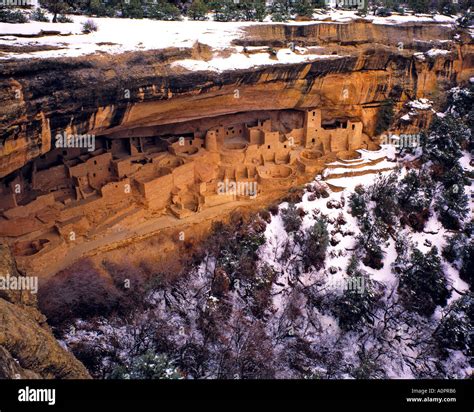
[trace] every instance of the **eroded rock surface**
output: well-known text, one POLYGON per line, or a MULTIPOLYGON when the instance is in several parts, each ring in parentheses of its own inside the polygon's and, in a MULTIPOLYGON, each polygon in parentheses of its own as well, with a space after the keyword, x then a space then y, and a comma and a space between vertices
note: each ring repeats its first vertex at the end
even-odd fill
MULTIPOLYGON (((72 354, 68 352, 57 342, 47 324, 46 319, 39 311, 36 306, 36 297, 27 290, 0 290, 0 378, 11 379, 22 378, 26 379, 53 378, 63 379, 68 378, 89 378, 89 374, 85 368, 72 354)), ((6 245, 0 243, 0 276, 20 277, 9 249, 6 245)))
MULTIPOLYGON (((386 26, 357 21, 349 23, 318 23, 301 26, 281 25, 259 25, 247 27, 245 36, 234 44, 268 47, 265 51, 272 57, 280 47, 288 47, 288 43, 307 49, 296 54, 309 53, 333 57, 298 63, 285 63, 221 72, 189 70, 179 66, 179 62, 188 59, 209 60, 210 52, 207 47, 198 44, 191 48, 173 48, 155 51, 130 52, 119 55, 96 55, 79 57, 4 61, 0 71, 0 128, 3 146, 0 150, 0 176, 5 176, 52 148, 51 139, 59 132, 105 134, 132 129, 176 123, 246 111, 321 107, 324 116, 350 115, 361 119, 368 134, 373 131, 376 114, 382 102, 389 98, 400 104, 410 98, 433 97, 442 89, 472 78, 474 62, 472 39, 467 30, 457 29, 449 25, 423 23, 386 26), (447 53, 426 54, 431 49, 443 50, 447 53)), ((249 58, 253 51, 248 50, 242 53, 249 58)))

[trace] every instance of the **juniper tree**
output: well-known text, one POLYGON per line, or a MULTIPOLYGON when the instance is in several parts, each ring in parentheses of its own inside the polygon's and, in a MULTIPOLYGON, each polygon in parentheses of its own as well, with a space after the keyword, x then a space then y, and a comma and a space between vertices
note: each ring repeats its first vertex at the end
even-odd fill
POLYGON ((247 21, 252 21, 256 19, 255 2, 252 0, 240 0, 238 4, 237 11, 240 19, 247 21))
POLYGON ((471 129, 471 138, 472 136, 472 126, 470 116, 474 111, 474 84, 471 83, 468 87, 463 88, 455 87, 448 91, 447 96, 447 101, 448 111, 453 117, 458 118, 466 122, 466 123, 471 129))
POLYGON ((474 150, 474 85, 472 82, 468 87, 464 88, 454 87, 448 94, 448 109, 452 116, 460 120, 467 126, 471 133, 465 141, 461 141, 461 145, 468 150, 474 150))
POLYGON ((311 0, 297 0, 293 3, 292 8, 292 10, 296 15, 301 16, 312 17, 314 9, 311 0))
POLYGON ((362 346, 360 350, 356 353, 359 360, 358 366, 351 371, 351 375, 356 379, 383 379, 387 377, 384 369, 380 363, 379 357, 375 349, 367 350, 362 346))
POLYGON ((429 173, 428 174, 425 167, 418 171, 410 170, 398 184, 396 196, 398 204, 402 213, 401 222, 409 225, 417 231, 422 231, 425 223, 430 214, 429 209, 432 201, 433 193, 433 185, 429 173))
POLYGON ((302 221, 301 217, 299 214, 298 210, 294 204, 290 203, 286 209, 282 209, 281 214, 284 227, 287 233, 295 233, 300 229, 302 221))
POLYGON ((270 12, 272 20, 272 21, 281 22, 287 21, 290 17, 290 2, 287 0, 274 0, 270 8, 270 12))
POLYGON ((443 187, 435 202, 435 209, 437 212, 439 219, 445 228, 453 230, 458 230, 469 213, 469 203, 468 196, 466 195, 463 182, 459 182, 449 186, 443 186, 443 187))
POLYGON ((255 7, 255 19, 260 22, 263 21, 267 13, 267 10, 265 0, 256 0, 254 1, 255 7))
POLYGON ((412 244, 406 232, 400 232, 397 237, 395 241, 395 250, 397 254, 396 258, 392 264, 392 271, 397 275, 403 273, 408 270, 410 262, 410 252, 412 249, 412 244))
POLYGON ((472 335, 474 314, 474 294, 468 293, 450 304, 436 329, 433 334, 433 336, 440 349, 444 352, 449 349, 454 350, 461 350, 468 356, 472 356, 474 349, 474 340, 472 335))
POLYGON ((363 236, 359 237, 359 242, 363 245, 364 255, 362 260, 365 265, 374 269, 381 269, 383 266, 383 261, 385 254, 382 248, 381 238, 374 236, 372 236, 366 239, 365 240, 363 236))
POLYGON ((379 176, 370 188, 370 199, 376 203, 373 209, 375 216, 383 221, 386 225, 394 225, 399 211, 399 207, 397 201, 397 186, 398 178, 397 173, 394 172, 387 176, 379 176))
POLYGON ((169 21, 173 21, 180 20, 181 18, 180 12, 178 8, 174 5, 165 0, 159 0, 157 3, 153 3, 147 6, 145 16, 152 19, 162 20, 169 21))
POLYGON ((49 18, 48 17, 45 12, 40 8, 38 8, 30 14, 30 19, 34 21, 45 22, 50 22, 49 18))
POLYGON ((123 2, 121 3, 122 13, 122 17, 128 18, 132 18, 141 19, 144 17, 144 11, 140 0, 131 0, 128 2, 123 2))
POLYGON ((237 13, 237 8, 235 3, 231 0, 222 0, 214 3, 215 16, 214 17, 216 21, 221 21, 225 22, 235 20, 237 13))
POLYGON ((409 0, 408 3, 410 7, 416 13, 425 13, 429 12, 429 1, 427 0, 409 0))
POLYGON ((455 185, 463 186, 471 184, 462 166, 458 161, 455 165, 440 177, 440 181, 444 187, 449 188, 455 185))
POLYGON ((193 0, 187 11, 187 15, 193 20, 205 20, 206 18, 206 13, 208 12, 208 8, 206 4, 201 0, 193 0))
POLYGON ((383 295, 383 288, 381 284, 370 279, 369 275, 359 267, 358 257, 355 255, 350 258, 346 271, 347 277, 347 286, 341 296, 336 298, 333 305, 332 311, 337 316, 341 329, 348 331, 360 328, 362 325, 374 323, 374 313, 380 300, 383 295), (360 285, 360 287, 355 287, 355 285, 360 285))
POLYGON ((452 235, 445 238, 445 244, 442 250, 442 255, 444 259, 445 259, 459 270, 459 265, 461 258, 461 250, 467 245, 468 240, 463 232, 457 232, 452 235))
POLYGON ((356 217, 360 217, 367 213, 367 208, 366 189, 361 185, 355 186, 354 192, 350 194, 349 201, 349 205, 352 216, 356 217))
POLYGON ((53 15, 52 23, 56 23, 59 14, 64 13, 67 8, 67 3, 63 0, 43 0, 42 3, 53 15))
POLYGON ((470 130, 462 122, 450 115, 446 115, 442 118, 436 117, 430 126, 429 132, 425 139, 425 143, 423 149, 423 161, 427 162, 431 161, 439 170, 433 174, 436 179, 440 178, 448 170, 457 165, 458 161, 462 156, 462 144, 468 141, 470 137, 470 130))
POLYGON ((257 231, 244 223, 231 226, 214 225, 212 234, 208 241, 209 249, 208 253, 216 259, 216 267, 222 267, 231 280, 235 280, 237 277, 242 278, 252 278, 256 275, 257 250, 265 241, 265 237, 263 233, 257 231))
POLYGON ((26 23, 29 21, 27 15, 24 14, 21 10, 17 10, 4 7, 0 7, 0 22, 5 23, 26 23))
POLYGON ((101 0, 90 0, 85 6, 87 13, 101 17, 105 16, 112 17, 116 16, 116 11, 119 6, 119 2, 114 1, 110 1, 104 4, 101 0))
MULTIPOLYGON (((360 187, 356 187, 355 193, 351 195, 349 202, 352 214, 358 217, 358 224, 361 232, 357 239, 357 248, 359 253, 363 253, 362 261, 365 265, 375 269, 379 269, 383 267, 383 263, 384 253, 382 249, 383 243, 388 239, 389 233, 389 228, 384 220, 391 220, 388 215, 383 217, 382 208, 386 207, 389 212, 393 209, 392 204, 392 200, 388 199, 380 177, 375 184, 367 189, 360 187), (367 207, 370 200, 375 200, 376 205, 372 210, 367 207)), ((393 191, 390 186, 388 192, 393 191)))
POLYGON ((316 220, 313 226, 306 230, 302 247, 303 253, 303 263, 306 269, 312 266, 317 270, 321 269, 324 265, 324 260, 325 262, 327 248, 329 244, 329 234, 327 228, 327 222, 325 218, 319 217, 316 220))
POLYGON ((452 265, 458 270, 461 278, 470 285, 471 291, 474 284, 474 241, 473 237, 474 229, 474 224, 471 222, 464 225, 462 230, 447 237, 446 240, 445 245, 442 250, 442 256, 452 265))
POLYGON ((461 255, 460 253, 461 261, 461 265, 460 269, 459 274, 462 279, 469 284, 472 292, 474 285, 474 241, 471 237, 469 244, 468 242, 461 250, 461 255))
POLYGON ((433 194, 433 184, 429 175, 424 169, 422 169, 417 171, 413 170, 408 171, 407 173, 400 181, 397 188, 397 192, 396 196, 399 207, 404 211, 408 213, 412 212, 417 213, 421 212, 429 207, 431 203, 433 194))
POLYGON ((411 253, 410 260, 407 266, 400 271, 399 278, 398 292, 404 306, 408 309, 424 316, 428 316, 432 315, 437 305, 445 306, 451 293, 448 289, 448 283, 441 266, 441 261, 436 247, 433 247, 428 253, 424 254, 419 250, 415 248, 411 253))

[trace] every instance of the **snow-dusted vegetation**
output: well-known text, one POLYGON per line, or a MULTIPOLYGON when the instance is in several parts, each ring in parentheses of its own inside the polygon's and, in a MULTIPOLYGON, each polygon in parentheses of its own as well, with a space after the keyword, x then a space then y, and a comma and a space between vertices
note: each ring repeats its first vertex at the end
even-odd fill
POLYGON ((118 287, 112 292, 102 283, 93 280, 93 269, 83 265, 82 270, 89 277, 66 281, 69 296, 63 297, 59 284, 40 293, 40 300, 60 339, 89 369, 94 376, 102 378, 392 378, 465 378, 471 375, 473 299, 472 177, 473 90, 455 88, 450 92, 446 112, 438 114, 418 147, 391 152, 391 166, 356 178, 340 192, 319 176, 304 188, 292 190, 284 201, 247 218, 235 213, 228 225, 216 224, 208 239, 192 251, 184 263, 175 268, 151 268, 149 280, 135 283, 145 269, 105 265, 117 286, 132 277, 133 288, 125 291, 118 287), (48 299, 48 290, 54 290, 54 299, 48 299))

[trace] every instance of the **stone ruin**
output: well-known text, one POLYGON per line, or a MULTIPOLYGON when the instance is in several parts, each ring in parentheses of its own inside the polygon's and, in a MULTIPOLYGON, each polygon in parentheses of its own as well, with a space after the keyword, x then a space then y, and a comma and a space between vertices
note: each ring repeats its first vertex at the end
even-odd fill
POLYGON ((253 184, 258 195, 292 187, 301 177, 312 178, 324 168, 325 162, 334 159, 337 153, 346 154, 360 148, 368 148, 372 142, 362 131, 363 125, 360 121, 338 120, 323 125, 320 109, 300 111, 301 126, 284 133, 274 128, 271 119, 263 119, 247 123, 232 123, 232 116, 228 117, 230 123, 183 135, 119 138, 97 137, 94 151, 90 152, 83 148, 56 148, 42 155, 19 170, 3 179, 0 185, 0 235, 10 243, 18 260, 54 256, 67 250, 71 243, 92 239, 119 222, 133 222, 133 217, 144 219, 166 214, 182 219, 236 200, 248 200, 249 193, 218 191, 221 182, 233 182, 238 185, 253 184))

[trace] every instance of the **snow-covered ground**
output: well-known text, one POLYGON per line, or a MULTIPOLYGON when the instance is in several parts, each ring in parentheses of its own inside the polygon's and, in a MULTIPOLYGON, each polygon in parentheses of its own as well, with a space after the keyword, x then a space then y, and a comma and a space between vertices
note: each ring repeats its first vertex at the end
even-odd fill
MULTIPOLYGON (((21 24, 0 23, 0 45, 19 46, 44 46, 55 47, 59 49, 15 53, 10 51, 0 54, 0 59, 16 58, 21 59, 29 58, 72 57, 91 54, 98 52, 121 53, 126 51, 160 49, 171 47, 192 47, 196 41, 208 45, 217 51, 231 47, 232 40, 241 37, 243 28, 253 25, 276 24, 267 17, 264 22, 217 22, 210 19, 206 21, 193 21, 186 18, 182 21, 161 21, 145 19, 99 18, 70 15, 74 23, 49 23, 32 21, 21 24), (96 32, 82 34, 82 24, 89 19, 94 20, 100 29, 96 32), (59 31, 60 35, 42 35, 41 32, 59 31), (40 35, 39 37, 21 37, 21 35, 40 35)), ((221 70, 234 67, 241 68, 264 64, 279 63, 262 54, 248 57, 242 56, 224 59, 218 58, 209 63, 198 61, 184 61, 179 64, 185 67, 202 70, 221 70)), ((421 15, 393 16, 385 18, 368 15, 363 19, 376 24, 401 24, 413 22, 431 22, 441 24, 454 24, 454 18, 437 15, 433 16, 421 15)), ((330 10, 323 14, 314 14, 312 21, 279 23, 291 25, 324 24, 330 22, 343 23, 362 18, 351 11, 342 11, 330 10)), ((286 52, 277 59, 283 63, 298 62, 329 57, 322 55, 301 55, 286 52)), ((234 53, 239 51, 234 48, 234 53)))
POLYGON ((221 23, 212 21, 161 21, 145 19, 92 18, 98 26, 98 31, 87 34, 82 34, 82 24, 90 18, 83 16, 69 16, 75 21, 71 23, 54 23, 32 22, 21 24, 10 24, 0 23, 0 35, 8 35, 0 37, 0 44, 15 45, 40 45, 65 47, 60 50, 41 51, 30 53, 6 54, 3 58, 59 57, 67 56, 71 57, 90 54, 100 51, 110 53, 121 53, 126 51, 139 50, 162 49, 172 47, 192 47, 196 41, 208 45, 217 50, 230 47, 232 40, 238 38, 241 28, 250 25, 250 23, 240 22, 221 23), (12 35, 38 33, 52 30, 61 30, 61 35, 54 36, 44 36, 32 39, 18 37, 13 40, 12 35))
MULTIPOLYGON (((323 215, 327 217, 328 231, 337 243, 335 246, 329 245, 326 257, 325 268, 321 271, 312 271, 299 275, 299 280, 305 289, 315 285, 329 293, 341 294, 347 285, 346 269, 356 245, 356 238, 360 232, 357 221, 350 213, 349 198, 356 185, 369 186, 381 175, 388 175, 392 171, 386 171, 379 174, 375 173, 362 176, 336 179, 345 189, 341 192, 329 192, 329 198, 311 198, 311 192, 306 192, 301 202, 294 205, 305 212, 302 224, 302 230, 312 227, 318 217, 323 215), (335 204, 339 207, 327 207, 335 204)), ((266 244, 260 248, 260 261, 271 265, 279 274, 272 289, 274 317, 269 326, 270 333, 275 334, 295 296, 295 276, 291 264, 294 260, 294 256, 300 253, 297 245, 293 250, 291 256, 282 261, 281 257, 288 245, 293 243, 292 235, 285 231, 281 211, 277 216, 273 216, 265 231, 266 244)), ((416 359, 421 355, 409 342, 417 341, 415 337, 425 326, 428 330, 430 321, 423 325, 401 329, 395 334, 400 343, 381 353, 386 377, 412 379, 416 377, 414 371, 417 361, 411 366, 409 358, 416 359)), ((330 346, 332 342, 343 350, 343 357, 347 363, 355 362, 354 351, 360 344, 361 336, 352 332, 344 333, 339 329, 337 318, 330 313, 318 311, 317 315, 321 329, 316 338, 330 346)), ((431 216, 422 232, 407 230, 406 234, 415 247, 426 254, 435 245, 440 252, 446 243, 446 236, 450 234, 437 219, 436 215, 433 211, 431 216)), ((393 272, 392 266, 397 257, 394 240, 390 238, 382 247, 385 254, 382 268, 377 270, 363 265, 365 272, 369 274, 370 278, 384 285, 386 292, 386 305, 389 305, 397 285, 397 278, 393 272)), ((449 283, 454 289, 448 303, 451 303, 469 290, 469 285, 460 279, 458 271, 451 265, 444 261, 442 265, 449 283)), ((449 366, 452 356, 458 360, 452 366, 459 376, 468 376, 472 371, 461 352, 455 350, 446 362, 449 366)), ((474 170, 470 164, 471 156, 466 152, 460 163, 467 170, 474 170)), ((366 151, 365 158, 378 158, 389 146, 384 146, 381 151, 373 152, 366 151)), ((442 309, 438 308, 433 317, 433 322, 442 316, 442 309)), ((324 181, 317 177, 314 184, 324 186, 324 181)), ((399 180, 405 175, 406 169, 400 168, 399 180)), ((311 326, 301 321, 307 333, 311 326)), ((282 203, 279 208, 284 209, 288 207, 288 203, 282 203)), ((306 310, 302 310, 303 316, 312 316, 306 310)), ((284 345, 280 345, 281 352, 287 350, 284 345)), ((380 326, 372 326, 376 331, 380 326)), ((467 189, 468 196, 472 189, 467 189)))
MULTIPOLYGON (((305 192, 301 202, 294 205, 306 211, 302 224, 302 229, 307 229, 314 225, 317 217, 324 215, 328 218, 328 231, 330 232, 336 229, 338 216, 342 214, 346 223, 342 224, 343 230, 349 230, 354 233, 348 236, 341 236, 339 232, 336 236, 339 243, 334 247, 330 246, 327 255, 325 275, 329 276, 328 284, 339 285, 344 276, 351 255, 351 251, 355 248, 356 241, 354 232, 358 232, 356 219, 349 212, 348 200, 355 187, 359 185, 370 185, 378 175, 388 175, 392 171, 385 171, 378 173, 375 169, 372 174, 342 178, 322 180, 320 175, 316 177, 314 184, 324 186, 326 181, 344 188, 341 192, 331 191, 328 187, 329 197, 325 198, 311 198, 311 192, 305 192), (328 268, 332 268, 336 273, 329 274, 328 268), (336 204, 340 207, 327 207, 332 204, 336 204)), ((261 248, 260 255, 263 262, 269 263, 285 276, 290 276, 284 269, 288 262, 282 262, 275 258, 281 256, 289 237, 284 228, 281 213, 272 218, 265 231, 266 244, 261 248)), ((391 271, 391 264, 396 256, 392 244, 393 254, 388 255, 382 271, 372 271, 376 280, 392 281, 394 277, 391 271)), ((282 302, 280 294, 291 291, 288 280, 279 278, 274 295, 278 296, 275 302, 276 309, 281 307, 282 302)), ((380 158, 385 150, 389 150, 387 145, 383 151, 372 152, 372 158, 380 158)), ((311 279, 311 273, 305 280, 309 284, 316 279, 311 279)), ((288 203, 282 203, 279 208, 284 209, 288 207, 288 203)), ((366 156, 370 156, 371 151, 366 151, 366 156)), ((395 166, 391 164, 391 169, 395 166)), ((337 323, 334 318, 333 323, 337 323)))
POLYGON ((376 16, 369 14, 364 17, 358 16, 356 11, 339 10, 333 9, 324 14, 313 14, 313 20, 325 20, 335 22, 349 22, 355 20, 362 19, 376 24, 389 25, 410 23, 414 22, 419 23, 437 23, 449 25, 455 23, 455 18, 447 16, 441 15, 415 14, 415 15, 410 14, 402 15, 393 14, 387 17, 376 16))
POLYGON ((242 47, 235 47, 236 52, 227 57, 215 57, 208 61, 189 59, 181 60, 173 63, 172 67, 180 66, 189 70, 198 71, 208 70, 221 72, 221 71, 237 69, 244 69, 257 66, 280 64, 298 63, 323 59, 337 59, 343 57, 339 55, 333 55, 306 53, 306 49, 300 48, 299 52, 292 51, 291 49, 279 49, 276 55, 273 59, 268 52, 256 53, 247 55, 243 53, 242 47))

